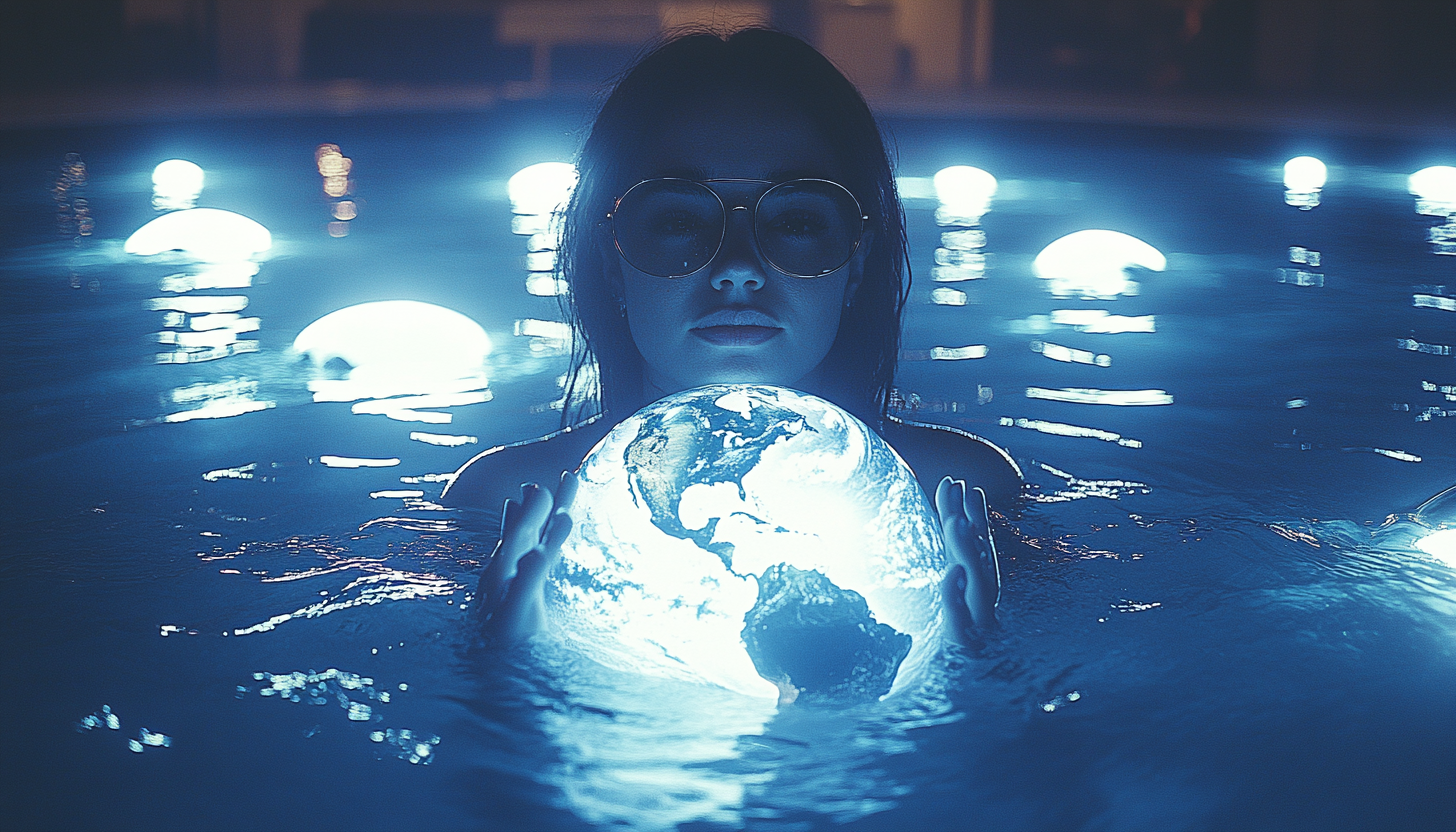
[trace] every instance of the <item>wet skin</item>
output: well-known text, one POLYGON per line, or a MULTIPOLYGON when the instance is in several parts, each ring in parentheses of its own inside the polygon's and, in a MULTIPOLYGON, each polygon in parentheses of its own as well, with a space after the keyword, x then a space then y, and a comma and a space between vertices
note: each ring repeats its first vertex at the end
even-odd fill
MULTIPOLYGON (((722 247, 708 266, 681 278, 664 278, 642 273, 609 248, 605 270, 625 304, 630 333, 646 364, 644 397, 649 400, 718 381, 768 383, 822 395, 819 367, 832 347, 846 302, 851 302, 862 277, 864 244, 847 265, 825 276, 809 279, 782 274, 765 260, 754 242, 748 211, 731 211, 722 247)), ((604 419, 545 439, 487 451, 466 464, 444 496, 453 504, 480 505, 501 491, 491 483, 556 480, 555 490, 529 482, 505 501, 500 540, 481 579, 474 608, 480 632, 494 642, 516 642, 539 632, 547 620, 543 588, 571 526, 570 509, 577 483, 570 471, 613 424, 604 419)), ((905 456, 934 500, 944 534, 949 565, 942 584, 951 641, 971 645, 996 628, 999 571, 988 525, 986 492, 950 475, 959 466, 1008 503, 1019 490, 1019 472, 1006 455, 983 441, 955 431, 891 421, 884 436, 905 456)), ((822 138, 801 114, 776 105, 739 97, 699 102, 683 110, 641 155, 636 178, 743 179, 841 178, 822 138)), ((762 185, 715 184, 726 205, 751 204, 762 185)))

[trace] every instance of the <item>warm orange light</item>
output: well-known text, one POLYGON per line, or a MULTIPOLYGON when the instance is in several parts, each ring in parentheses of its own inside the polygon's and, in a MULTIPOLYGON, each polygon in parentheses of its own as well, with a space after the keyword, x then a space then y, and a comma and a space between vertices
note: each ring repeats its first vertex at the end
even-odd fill
POLYGON ((326 177, 347 176, 352 167, 352 160, 337 153, 322 155, 318 160, 318 169, 321 175, 326 177))

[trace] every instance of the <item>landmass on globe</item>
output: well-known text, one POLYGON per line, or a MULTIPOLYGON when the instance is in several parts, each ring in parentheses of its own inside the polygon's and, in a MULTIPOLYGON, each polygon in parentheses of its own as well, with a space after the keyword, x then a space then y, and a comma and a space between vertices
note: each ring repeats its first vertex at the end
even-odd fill
POLYGON ((781 697, 808 703, 855 703, 876 700, 889 692, 900 665, 911 649, 912 637, 874 619, 862 595, 836 586, 822 573, 779 563, 765 571, 758 579, 759 598, 746 617, 742 635, 747 652, 761 676, 779 685, 781 697))

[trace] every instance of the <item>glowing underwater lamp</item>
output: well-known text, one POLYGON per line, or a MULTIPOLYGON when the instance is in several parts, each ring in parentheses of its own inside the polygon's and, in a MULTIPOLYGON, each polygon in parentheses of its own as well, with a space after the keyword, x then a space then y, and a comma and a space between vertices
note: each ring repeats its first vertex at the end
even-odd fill
POLYGON ((171 159, 158 164, 152 174, 154 205, 160 209, 190 208, 202 191, 205 177, 203 169, 195 163, 180 159, 171 159))
POLYGON ((319 367, 336 358, 350 365, 349 379, 364 395, 391 394, 404 390, 428 391, 444 382, 480 374, 493 345, 480 325, 464 314, 433 304, 408 300, 365 302, 331 312, 305 327, 293 341, 294 352, 307 355, 319 367))
POLYGON ((1328 174, 1327 166, 1320 160, 1311 156, 1293 157, 1284 164, 1285 199, 1287 204, 1307 210, 1317 206, 1320 201, 1320 192, 1326 183, 1328 174))
POLYGON ((149 256, 177 249, 199 260, 216 263, 244 261, 269 250, 272 245, 271 235, 262 224, 234 212, 212 208, 192 208, 167 213, 148 222, 129 237, 124 246, 126 253, 149 256))
POLYGON ((991 202, 998 189, 998 183, 995 177, 986 171, 972 166, 959 165, 943 168, 934 175, 933 184, 937 198, 946 214, 973 220, 977 220, 989 210, 991 202))
POLYGON ((1037 277, 1049 281, 1049 289, 1055 297, 1079 297, 1087 299, 1113 299, 1121 295, 1132 295, 1138 292, 1137 283, 1127 277, 1127 268, 1139 267, 1153 271, 1163 271, 1166 267, 1166 257, 1156 248, 1142 240, 1124 233, 1110 230, 1092 229, 1072 233, 1049 243, 1035 259, 1032 268, 1037 277))
POLYGON ((1439 165, 1425 168, 1413 173, 1408 179, 1408 191, 1417 198, 1417 211, 1423 214, 1445 216, 1456 212, 1456 167, 1439 165))
POLYGON ((508 196, 514 213, 528 215, 549 214, 559 209, 569 198, 576 184, 578 176, 575 166, 569 163, 557 162, 542 162, 525 167, 512 176, 507 183, 508 196))

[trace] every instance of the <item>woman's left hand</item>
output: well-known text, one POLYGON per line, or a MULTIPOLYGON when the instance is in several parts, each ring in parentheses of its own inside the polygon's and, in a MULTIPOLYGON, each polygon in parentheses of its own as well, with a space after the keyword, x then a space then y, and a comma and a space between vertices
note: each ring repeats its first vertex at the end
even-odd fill
POLYGON ((942 582, 942 592, 951 629, 950 638, 962 646, 975 643, 979 635, 993 632, 997 627, 996 609, 1000 592, 1000 578, 997 556, 990 532, 984 491, 979 488, 968 488, 965 482, 945 477, 936 489, 935 502, 942 529, 949 566, 942 582))

